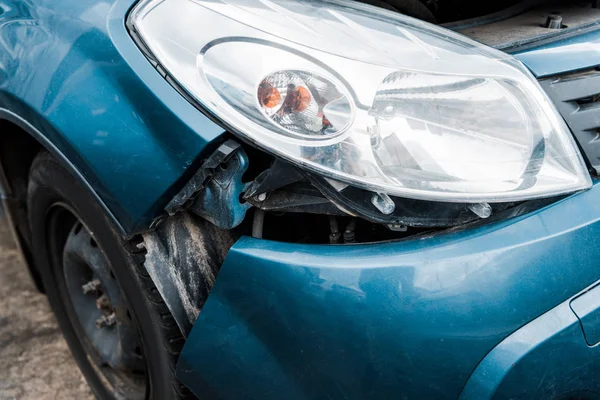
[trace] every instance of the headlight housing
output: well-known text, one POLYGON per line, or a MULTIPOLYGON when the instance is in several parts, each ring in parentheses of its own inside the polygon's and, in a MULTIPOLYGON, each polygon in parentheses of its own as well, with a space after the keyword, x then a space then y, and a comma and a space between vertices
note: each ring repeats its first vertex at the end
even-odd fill
POLYGON ((355 2, 279 0, 144 0, 131 12, 130 25, 165 72, 205 110, 218 118, 228 129, 272 153, 320 175, 377 193, 416 199, 467 203, 516 201, 562 194, 588 188, 592 182, 569 130, 531 74, 515 58, 433 25, 355 2))

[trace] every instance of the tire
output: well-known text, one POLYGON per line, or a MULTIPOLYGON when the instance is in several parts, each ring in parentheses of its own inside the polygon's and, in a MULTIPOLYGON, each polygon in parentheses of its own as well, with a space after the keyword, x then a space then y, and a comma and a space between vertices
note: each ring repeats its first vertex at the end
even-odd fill
MULTIPOLYGON (((43 151, 34 159, 30 172, 28 191, 28 211, 31 230, 35 265, 41 276, 51 306, 73 355, 94 394, 100 399, 133 398, 160 399, 177 399, 194 398, 175 378, 175 368, 180 352, 185 340, 156 287, 147 273, 144 264, 144 253, 133 244, 123 242, 100 206, 86 188, 49 154, 43 151), (118 322, 104 331, 94 331, 93 335, 86 335, 89 324, 82 323, 80 310, 83 303, 74 296, 70 282, 77 273, 67 267, 71 257, 68 248, 73 247, 81 254, 92 253, 79 245, 67 246, 81 231, 90 236, 88 241, 105 258, 100 264, 111 273, 105 288, 93 291, 97 296, 101 290, 108 295, 114 292, 119 301, 112 311, 118 322), (141 344, 135 350, 139 356, 135 361, 137 369, 133 369, 129 351, 118 369, 102 359, 95 337, 109 337, 128 338, 127 346, 135 342, 141 344), (119 380, 129 373, 134 374, 123 382, 119 380), (131 387, 122 386, 131 383, 131 387)), ((108 312, 100 307, 96 298, 97 310, 108 312)))

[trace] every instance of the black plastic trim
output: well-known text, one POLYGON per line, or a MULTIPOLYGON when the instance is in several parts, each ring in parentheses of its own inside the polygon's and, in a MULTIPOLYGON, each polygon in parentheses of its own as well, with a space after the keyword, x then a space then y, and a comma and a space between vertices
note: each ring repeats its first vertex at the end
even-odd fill
POLYGON ((593 173, 600 174, 600 69, 591 69, 587 71, 566 74, 539 80, 540 84, 551 99, 573 133, 593 173), (598 101, 590 101, 586 104, 588 98, 597 98, 598 101))

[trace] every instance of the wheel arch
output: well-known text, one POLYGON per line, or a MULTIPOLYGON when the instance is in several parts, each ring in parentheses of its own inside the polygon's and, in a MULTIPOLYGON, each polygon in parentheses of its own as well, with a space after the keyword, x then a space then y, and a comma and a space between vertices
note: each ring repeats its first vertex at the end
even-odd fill
POLYGON ((126 236, 125 230, 88 181, 71 161, 48 139, 34 126, 21 116, 5 108, 0 108, 0 197, 9 226, 17 245, 37 288, 43 293, 44 289, 39 274, 34 265, 32 255, 29 223, 27 215, 26 200, 30 168, 35 157, 41 151, 47 151, 66 167, 79 182, 83 184, 104 210, 106 214, 122 237, 126 236))

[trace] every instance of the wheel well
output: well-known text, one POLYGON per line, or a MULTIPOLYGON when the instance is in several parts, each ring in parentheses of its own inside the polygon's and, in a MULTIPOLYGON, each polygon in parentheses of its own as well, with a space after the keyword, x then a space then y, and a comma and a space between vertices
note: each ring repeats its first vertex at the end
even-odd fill
POLYGON ((16 229, 16 233, 33 279, 38 289, 44 291, 38 274, 33 265, 27 207, 27 192, 30 168, 34 158, 43 149, 42 145, 25 130, 19 126, 7 120, 0 120, 0 166, 6 176, 11 196, 10 206, 11 210, 6 210, 11 216, 16 229))

